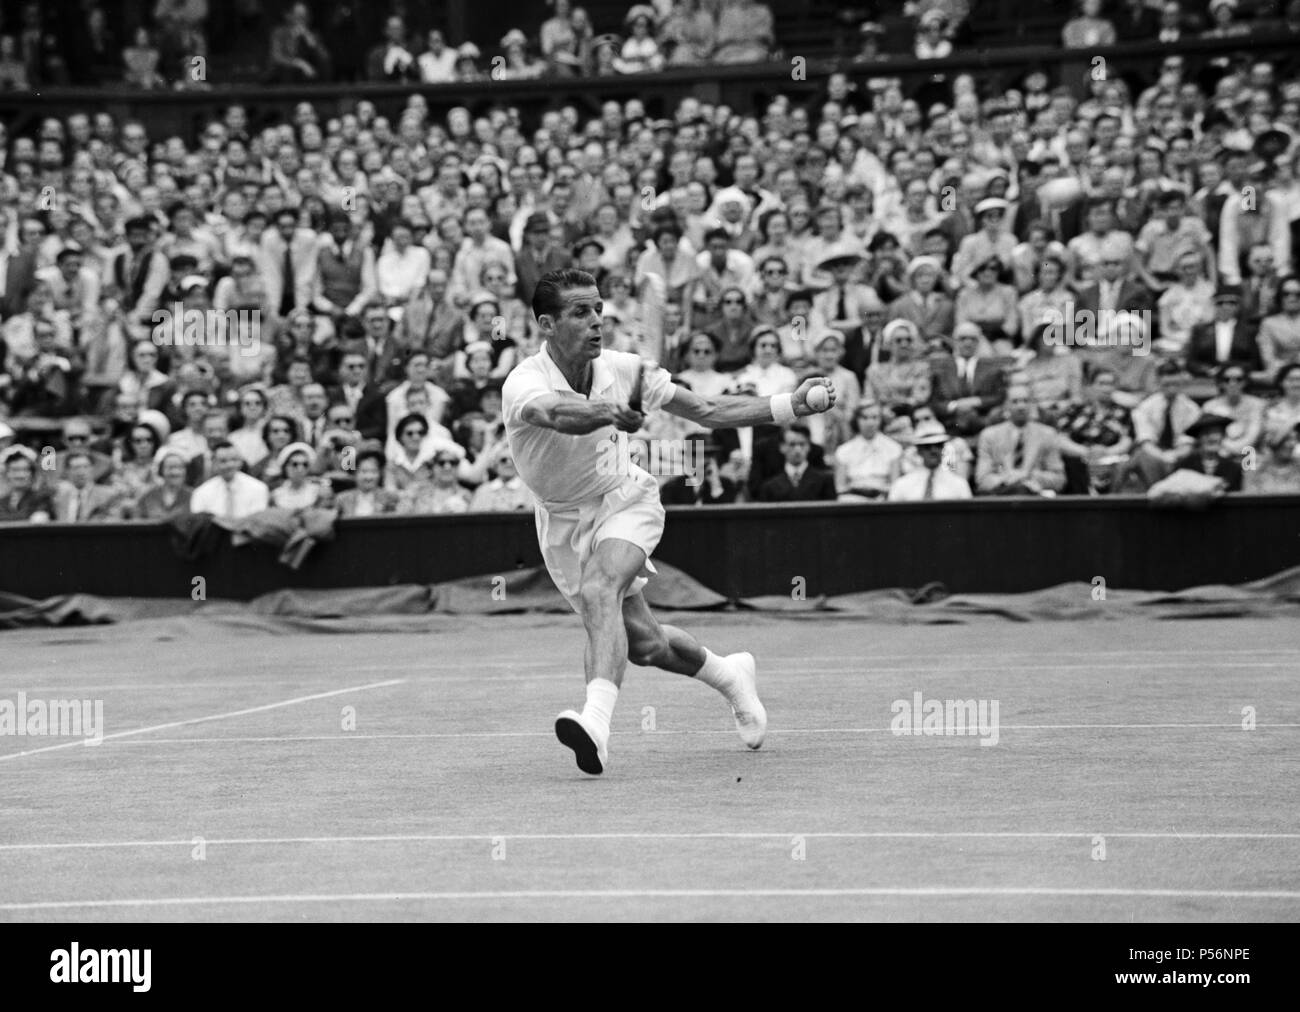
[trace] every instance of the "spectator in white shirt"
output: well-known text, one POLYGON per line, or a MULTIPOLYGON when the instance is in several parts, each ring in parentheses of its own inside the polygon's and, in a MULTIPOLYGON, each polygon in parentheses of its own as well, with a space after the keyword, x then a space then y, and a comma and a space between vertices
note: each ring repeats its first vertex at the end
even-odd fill
POLYGON ((429 84, 453 82, 456 78, 456 65, 458 58, 457 52, 447 47, 442 32, 435 29, 430 31, 427 36, 428 48, 417 60, 422 82, 429 84))
POLYGON ((889 501, 920 501, 966 499, 973 497, 968 482, 943 466, 943 451, 949 437, 941 424, 936 421, 918 426, 912 442, 925 466, 898 477, 890 486, 889 501))
POLYGON ((858 406, 853 422, 857 434, 835 450, 834 465, 838 498, 842 501, 861 501, 884 498, 900 472, 903 449, 900 444, 880 431, 881 419, 881 407, 875 402, 865 402, 858 406))
POLYGON ((238 520, 266 509, 269 501, 269 490, 265 484, 241 471, 242 459, 234 446, 226 440, 213 446, 214 464, 217 474, 194 490, 191 500, 191 513, 208 513, 225 520, 238 520))
POLYGON ((391 306, 401 307, 425 285, 432 264, 429 250, 413 243, 413 232, 409 222, 402 220, 393 224, 390 234, 390 241, 377 260, 376 277, 380 296, 391 306))

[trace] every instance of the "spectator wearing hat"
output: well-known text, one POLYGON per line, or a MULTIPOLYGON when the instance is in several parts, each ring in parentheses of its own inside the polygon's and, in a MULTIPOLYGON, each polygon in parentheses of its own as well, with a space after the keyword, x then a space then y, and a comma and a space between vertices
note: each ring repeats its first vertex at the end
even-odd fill
POLYGON ((901 472, 903 448, 898 442, 880 432, 882 413, 880 404, 870 401, 860 403, 851 414, 855 434, 834 450, 834 469, 839 501, 862 501, 888 497, 891 485, 901 472))
POLYGON ((969 483, 943 465, 944 448, 950 437, 938 421, 930 421, 917 426, 911 440, 923 466, 905 473, 894 479, 890 486, 888 500, 892 502, 908 502, 969 499, 972 495, 969 483))
POLYGON ((1263 430, 1266 405, 1264 399, 1245 392, 1251 375, 1243 365, 1228 363, 1218 367, 1215 374, 1218 395, 1205 403, 1201 410, 1206 414, 1229 418, 1232 422, 1224 433, 1223 450, 1239 456, 1247 447, 1258 448, 1263 430))
POLYGON ((976 487, 980 493, 996 495, 1021 495, 1059 492, 1065 485, 1065 475, 1056 429, 1030 419, 1033 403, 1029 388, 1017 385, 1006 392, 1006 421, 988 426, 980 432, 976 457, 976 487))
POLYGON ((953 353, 939 358, 928 364, 932 374, 930 384, 932 392, 928 400, 938 420, 956 435, 974 436, 988 424, 991 414, 1004 403, 1006 395, 1005 377, 1002 365, 994 359, 980 355, 982 333, 978 325, 968 322, 955 327, 953 338, 953 353))
POLYGON ((867 21, 859 24, 859 49, 853 58, 853 63, 857 65, 874 63, 879 60, 888 59, 888 54, 881 54, 880 49, 881 39, 885 33, 882 25, 876 22, 867 21))
POLYGON ((269 490, 263 482, 241 471, 243 462, 234 446, 227 442, 221 442, 212 448, 216 475, 196 488, 191 498, 190 509, 191 513, 208 513, 225 520, 239 520, 266 509, 269 501, 269 490))
POLYGON ((914 258, 908 265, 906 275, 909 289, 888 305, 886 314, 890 320, 905 320, 915 325, 925 342, 944 340, 951 334, 956 320, 953 300, 938 287, 942 276, 942 263, 929 255, 914 258))
POLYGON ((653 33, 659 19, 653 7, 646 4, 637 4, 630 9, 624 19, 630 35, 623 44, 619 57, 613 62, 617 73, 628 74, 660 70, 663 64, 663 57, 653 33))
POLYGON ((797 375, 798 382, 809 376, 824 376, 832 381, 836 394, 835 404, 827 412, 809 416, 808 422, 814 441, 822 446, 830 454, 846 439, 852 435, 851 426, 856 409, 862 398, 861 384, 856 375, 842 364, 846 354, 845 334, 837 330, 829 329, 815 333, 808 343, 811 350, 811 363, 797 375))
POLYGON ((716 44, 717 32, 714 19, 701 0, 677 0, 671 12, 660 29, 659 36, 668 53, 668 64, 675 66, 702 65, 709 62, 716 44))
POLYGON ((917 31, 913 51, 916 58, 921 60, 944 59, 952 55, 952 42, 943 36, 949 24, 947 17, 941 10, 933 8, 923 13, 918 22, 917 31))
POLYGON ((404 490, 399 503, 398 513, 424 515, 455 514, 468 512, 470 504, 470 494, 458 481, 458 471, 465 454, 461 447, 451 442, 439 442, 431 458, 428 477, 413 482, 404 490))
POLYGON ((767 59, 774 39, 772 10, 766 5, 752 0, 723 0, 718 13, 716 47, 712 55, 713 62, 720 64, 760 63, 767 59))
POLYGON ((54 506, 51 493, 36 486, 36 454, 24 446, 11 446, 0 452, 0 468, 3 472, 5 485, 4 493, 0 498, 0 524, 23 521, 44 522, 51 520, 54 514, 54 506))
POLYGON ((859 327, 866 311, 880 301, 872 288, 852 281, 854 270, 861 264, 863 258, 855 243, 844 242, 826 250, 816 265, 817 270, 829 275, 832 284, 816 296, 813 307, 832 328, 842 331, 859 327))
POLYGON ((883 328, 882 336, 888 356, 874 363, 867 368, 864 395, 888 408, 908 407, 928 402, 932 392, 930 363, 923 355, 923 340, 917 325, 906 319, 893 319, 883 328))
POLYGON ((984 336, 1000 354, 1008 354, 1018 341, 1020 324, 1016 291, 1011 285, 999 283, 998 278, 1004 265, 995 255, 976 267, 973 285, 964 286, 957 294, 954 309, 955 324, 972 323, 979 327, 984 336))
POLYGON ((456 79, 462 82, 472 82, 484 80, 485 76, 476 63, 481 57, 481 51, 474 43, 467 41, 457 48, 456 79))
POLYGON ((1228 452, 1224 445, 1225 433, 1232 424, 1232 418, 1206 413, 1200 416, 1188 429, 1186 434, 1195 439, 1195 447, 1174 462, 1174 470, 1186 470, 1221 478, 1227 492, 1241 492, 1243 485, 1243 472, 1239 456, 1228 452))
POLYGON ((569 252, 555 243, 552 237, 551 221, 545 212, 536 212, 528 216, 525 227, 523 244, 515 261, 518 297, 527 305, 531 307, 534 290, 540 278, 550 272, 572 266, 572 258, 569 252))
POLYGON ((1296 458, 1297 432, 1296 428, 1288 428, 1265 434, 1264 440, 1265 455, 1255 468, 1244 472, 1243 491, 1249 494, 1278 494, 1293 495, 1300 494, 1300 460, 1296 458))
POLYGON ((469 512, 511 512, 521 510, 532 510, 534 505, 532 495, 523 483, 515 467, 513 457, 507 444, 498 444, 488 463, 496 473, 494 477, 480 485, 474 492, 469 505, 469 512))
POLYGON ((952 273, 955 285, 974 285, 976 281, 975 275, 991 258, 999 262, 999 272, 1010 270, 1017 241, 1015 235, 1003 227, 1009 205, 1004 199, 991 197, 983 199, 975 205, 974 214, 978 229, 963 237, 953 258, 952 273))
POLYGON ((160 522, 171 520, 190 511, 193 489, 187 482, 187 464, 182 454, 162 446, 157 452, 151 464, 156 480, 132 503, 128 504, 127 516, 131 519, 160 522))
POLYGON ((1196 403, 1183 392, 1187 378, 1184 368, 1174 361, 1165 361, 1157 369, 1159 389, 1131 410, 1135 441, 1134 452, 1125 476, 1117 480, 1121 483, 1129 474, 1136 475, 1144 490, 1172 472, 1177 460, 1192 447, 1194 440, 1188 431, 1201 412, 1196 403))
POLYGON ((821 466, 814 466, 810 460, 811 438, 807 425, 797 422, 785 429, 780 442, 780 453, 785 465, 779 472, 761 483, 757 496, 759 502, 798 502, 833 501, 836 497, 835 479, 832 472, 821 466))
POLYGON ((295 442, 286 447, 278 453, 277 464, 285 480, 270 491, 270 505, 282 509, 294 511, 314 507, 321 496, 321 485, 312 478, 310 473, 317 460, 317 453, 309 443, 295 442))
POLYGON ((1209 377, 1228 364, 1240 366, 1248 373, 1258 372, 1262 367, 1255 327, 1240 318, 1241 298, 1240 286, 1232 284, 1219 284, 1214 296, 1214 318, 1211 322, 1199 323, 1192 327, 1187 347, 1187 369, 1195 377, 1209 377))
POLYGON ((1176 356, 1185 354, 1193 329, 1200 324, 1213 322, 1216 316, 1214 301, 1216 289, 1214 282, 1205 276, 1206 259, 1200 250, 1189 249, 1177 260, 1178 276, 1176 283, 1166 286, 1157 300, 1159 330, 1160 336, 1154 345, 1156 351, 1165 356, 1176 356))
POLYGON ((1260 325, 1257 339, 1263 371, 1269 381, 1275 379, 1280 369, 1289 364, 1300 362, 1300 277, 1288 276, 1279 282, 1278 291, 1279 311, 1264 318, 1260 325))
POLYGON ((501 39, 500 46, 505 55, 505 63, 499 73, 500 79, 509 81, 534 79, 542 76, 546 66, 545 62, 529 60, 527 53, 527 38, 521 30, 516 28, 511 30, 501 39))

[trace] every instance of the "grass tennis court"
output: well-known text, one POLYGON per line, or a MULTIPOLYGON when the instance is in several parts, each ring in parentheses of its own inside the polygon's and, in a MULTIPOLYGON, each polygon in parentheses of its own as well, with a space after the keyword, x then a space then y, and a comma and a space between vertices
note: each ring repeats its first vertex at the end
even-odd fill
POLYGON ((772 725, 761 752, 742 747, 721 697, 686 678, 631 668, 614 717, 610 770, 600 779, 583 776, 551 731, 556 712, 582 703, 581 624, 569 616, 402 619, 386 634, 266 634, 230 617, 4 633, 0 699, 102 698, 106 740, 92 749, 68 739, 0 736, 0 920, 749 919, 1267 921, 1300 919, 1300 793, 1295 789, 1300 741, 1299 645, 1293 621, 1269 619, 1026 623, 976 617, 964 625, 882 625, 830 618, 695 613, 674 618, 718 651, 753 650, 772 725), (973 736, 898 736, 890 731, 892 703, 922 697, 997 701, 999 741, 990 748, 973 736), (1253 707, 1255 729, 1242 729, 1244 708, 1253 707))

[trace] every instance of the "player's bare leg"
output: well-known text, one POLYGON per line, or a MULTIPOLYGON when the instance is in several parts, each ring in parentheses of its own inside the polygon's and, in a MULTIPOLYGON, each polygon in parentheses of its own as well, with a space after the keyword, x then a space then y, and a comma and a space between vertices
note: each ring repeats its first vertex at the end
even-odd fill
POLYGON ((583 569, 580 591, 580 611, 587 633, 585 660, 587 696, 582 713, 566 709, 556 720, 556 734, 560 741, 574 751, 579 768, 588 773, 600 774, 608 763, 608 742, 610 721, 628 661, 628 635, 625 628, 622 604, 628 588, 641 572, 646 560, 645 552, 633 543, 611 537, 597 545, 583 569))
POLYGON ((702 646, 690 634, 679 628, 659 623, 641 593, 624 595, 622 606, 631 662, 641 666, 652 666, 692 677, 718 690, 731 706, 738 733, 749 748, 758 749, 763 742, 767 724, 766 712, 756 692, 756 664, 751 653, 739 653, 720 657, 702 646))

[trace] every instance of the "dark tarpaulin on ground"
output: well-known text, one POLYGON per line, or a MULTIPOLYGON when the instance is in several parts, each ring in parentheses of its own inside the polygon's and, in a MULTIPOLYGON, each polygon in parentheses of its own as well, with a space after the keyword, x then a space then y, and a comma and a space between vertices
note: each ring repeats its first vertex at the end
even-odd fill
MULTIPOLYGON (((427 628, 428 616, 486 616, 510 613, 573 614, 542 567, 435 584, 322 590, 283 589, 246 602, 143 598, 109 598, 80 594, 63 595, 38 601, 0 591, 0 629, 111 624, 153 619, 201 619, 271 631, 380 632, 427 628)), ((914 590, 888 589, 800 600, 782 594, 744 599, 734 603, 740 612, 920 624, 960 623, 975 616, 995 616, 1012 621, 1113 620, 1141 615, 1163 619, 1251 616, 1300 616, 1300 571, 1299 567, 1238 586, 1210 585, 1171 592, 1126 590, 1078 582, 1017 594, 949 594, 937 583, 914 590)), ((658 574, 644 590, 648 602, 659 611, 695 611, 731 608, 729 601, 676 568, 657 562, 658 574)))

